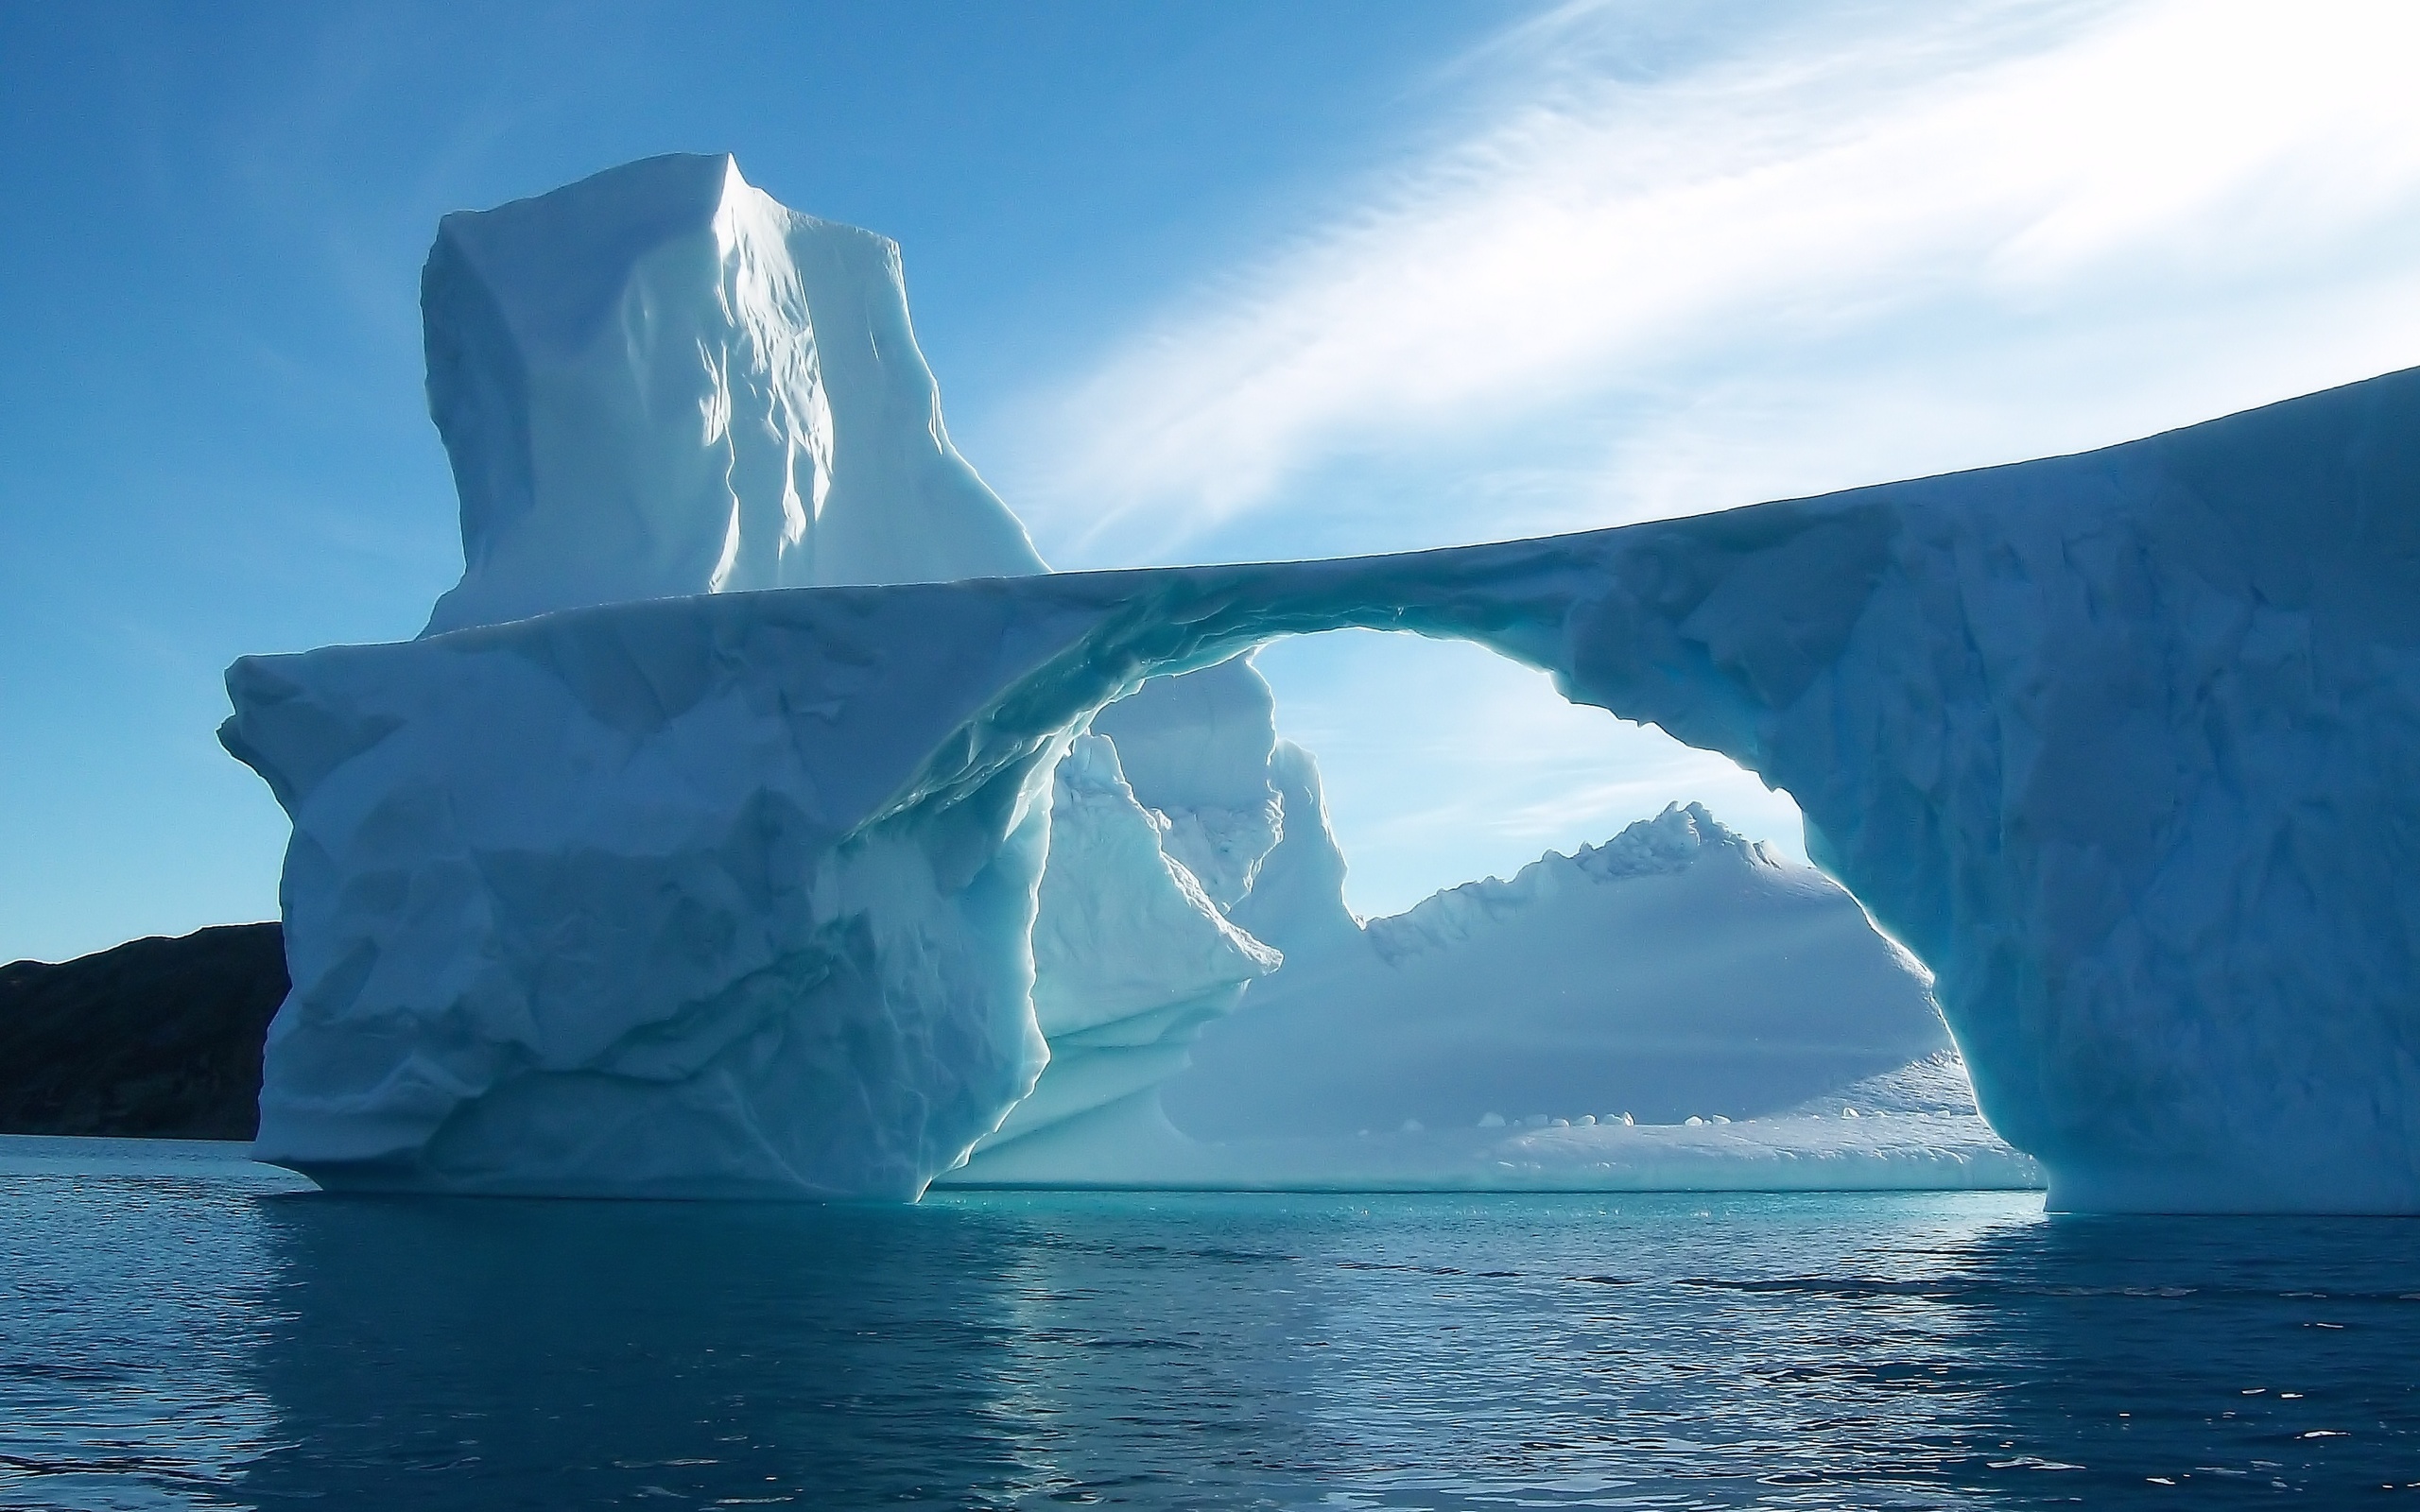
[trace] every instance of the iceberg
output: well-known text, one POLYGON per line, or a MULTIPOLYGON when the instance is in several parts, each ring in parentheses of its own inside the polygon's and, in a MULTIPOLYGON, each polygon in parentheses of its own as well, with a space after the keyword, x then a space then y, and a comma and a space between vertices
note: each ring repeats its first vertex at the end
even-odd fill
MULTIPOLYGON (((729 157, 668 156, 625 166, 493 211, 444 217, 423 277, 431 410, 455 468, 467 565, 425 635, 527 617, 533 612, 776 585, 942 580, 1045 571, 1020 525, 946 440, 935 387, 910 334, 897 247, 866 232, 792 213, 745 182, 729 157)), ((436 983, 435 996, 398 994, 388 971, 297 993, 269 1057, 262 1143, 334 1184, 470 1190, 913 1194, 890 1156, 851 1153, 856 1185, 821 1187, 799 1161, 797 1141, 821 1139, 751 1105, 720 1170, 696 1181, 648 1175, 649 1160, 598 1151, 632 1069, 618 1053, 598 1056, 562 1024, 600 990, 592 1016, 611 1040, 623 1008, 597 970, 644 992, 679 977, 644 965, 676 924, 662 919, 620 952, 603 949, 600 926, 567 870, 534 859, 544 936, 518 940, 528 960, 550 957, 553 986, 436 983), (425 1012, 451 1024, 365 1100, 352 1095, 316 1061, 330 1025, 338 1040, 399 1012, 425 1012), (582 1074, 604 1081, 555 1082, 495 1093, 493 1061, 532 1056, 548 1068, 569 1045, 582 1074), (523 1123, 490 1129, 533 1087, 596 1106, 535 1133, 523 1123), (510 1170, 487 1170, 476 1152, 498 1139, 527 1145, 510 1170)), ((1113 724, 1157 777, 1148 812, 1127 788, 1106 737, 1084 739, 1063 763, 1038 938, 1039 1021, 1063 1036, 1053 1076, 1034 1088, 1033 1043, 996 1052, 1001 1086, 1030 1088, 1005 1137, 1174 1065, 1166 1049, 1138 1054, 1144 1022, 1181 1039, 1278 958, 1228 925, 1169 844, 1228 897, 1239 896, 1274 838, 1267 685, 1243 662, 1158 682, 1120 705, 1113 724), (1201 942, 1242 964, 1232 981, 1198 981, 1201 942)), ((712 902, 683 902, 710 930, 746 936, 767 933, 762 878, 719 879, 712 902)), ((711 1098, 748 1102, 747 1075, 717 1071, 711 1098)), ((389 942, 337 934, 342 949, 377 952, 389 942)), ((471 907, 516 911, 521 900, 478 899, 471 907)), ((747 991, 791 991, 776 975, 747 991)))
MULTIPOLYGON (((282 891, 293 989, 270 1033, 259 1153, 332 1184, 493 1192, 908 1197, 1003 1130, 1051 1055, 1035 1007, 1128 988, 1087 947, 1127 904, 1168 944, 1118 943, 1169 975, 1062 1042, 1100 1053, 1057 1104, 1063 1124, 1111 1105, 1282 952, 1350 948, 1323 876, 1314 767, 1262 734, 1241 673, 1221 673, 1167 700, 1222 730, 1220 767, 1111 709, 1152 679, 1205 673, 1274 638, 1359 626, 1468 640, 1551 674, 1560 692, 1729 757, 1798 800, 1813 860, 1924 966, 1991 1125, 2040 1164, 2058 1206, 2115 1210, 2420 1211, 2420 1060, 2414 1059, 2420 762, 2420 370, 2397 373, 2098 452, 1545 540, 1324 561, 1046 575, 1006 511, 948 447, 886 242, 784 212, 710 158, 641 164, 442 233, 430 264, 431 398, 463 491, 466 572, 419 641, 239 660, 222 741, 263 775, 295 824, 282 891), (1084 812, 1062 852, 1101 871, 1047 881, 1059 803, 1084 812), (559 280, 534 250, 594 238, 559 280)), ((1420 928, 1467 926, 1448 902, 1420 928)))

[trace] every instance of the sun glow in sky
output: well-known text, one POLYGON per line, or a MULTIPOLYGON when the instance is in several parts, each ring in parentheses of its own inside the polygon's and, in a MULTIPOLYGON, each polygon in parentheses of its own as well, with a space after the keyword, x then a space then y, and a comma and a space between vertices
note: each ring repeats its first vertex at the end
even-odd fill
MULTIPOLYGON (((1061 568, 1383 551, 1616 524, 2100 445, 2420 361, 2420 9, 2398 4, 1948 0, 1938 5, 1337 3, 1153 7, 1100 2, 1007 6, 516 5, 473 15, 432 6, 10 8, 0 15, 0 300, 10 336, 0 369, 0 958, 74 954, 134 935, 271 915, 284 822, 265 791, 211 742, 233 655, 411 635, 459 568, 450 482, 420 394, 416 271, 439 214, 526 195, 650 152, 726 149, 785 203, 895 235, 954 436, 1061 568)), ((1541 678, 1468 647, 1347 634, 1268 648, 1283 729, 1320 754, 1364 912, 1607 834, 1673 799, 1701 799, 1739 828, 1795 849, 1794 810, 1729 765, 1555 698, 1541 678)))

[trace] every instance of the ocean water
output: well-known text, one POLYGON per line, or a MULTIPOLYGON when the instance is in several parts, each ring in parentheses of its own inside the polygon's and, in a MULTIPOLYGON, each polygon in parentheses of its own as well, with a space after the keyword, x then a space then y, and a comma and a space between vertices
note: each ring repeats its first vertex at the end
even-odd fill
POLYGON ((1324 1508, 2185 1506, 2420 1500, 2420 1225, 2397 1221, 2109 1220, 2045 1216, 2038 1194, 1461 1196, 950 1195, 909 1209, 337 1198, 216 1147, 0 1139, 0 1506, 456 1508, 621 1506, 1324 1508))

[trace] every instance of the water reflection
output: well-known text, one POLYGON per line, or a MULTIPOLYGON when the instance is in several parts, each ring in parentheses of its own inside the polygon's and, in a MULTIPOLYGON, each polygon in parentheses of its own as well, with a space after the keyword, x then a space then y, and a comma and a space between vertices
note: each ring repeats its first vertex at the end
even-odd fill
POLYGON ((1810 1507, 2233 1504, 2300 1491, 2320 1505, 2420 1490, 2420 1277, 2413 1223, 2047 1219, 2026 1194, 1384 1197, 954 1194, 912 1210, 268 1197, 250 1176, 12 1175, 0 1171, 0 1506, 549 1507, 594 1504, 1000 1507, 1097 1503, 1146 1507, 1810 1507))
POLYGON ((89 1168, 85 1141, 38 1141, 43 1160, 23 1159, 24 1142, 0 1138, 0 1508, 228 1507, 246 1463, 275 1436, 275 1413, 248 1382, 263 1334, 263 1301, 275 1263, 259 1234, 253 1188, 205 1166, 195 1177, 176 1160, 153 1160, 101 1182, 57 1171, 89 1168))
POLYGON ((267 1222, 287 1263, 259 1381, 279 1410, 281 1446, 253 1464, 244 1490, 266 1503, 302 1495, 361 1506, 564 1505, 639 1501, 960 1507, 1111 1498, 1170 1505, 1266 1503, 1302 1456, 1287 1353, 1266 1344, 1291 1332, 1288 1297, 1259 1284, 1259 1273, 1284 1258, 1176 1239, 1134 1203, 1089 1214, 1011 1204, 827 1209, 661 1204, 383 1201, 314 1197, 271 1204, 267 1222))
POLYGON ((1386 1277, 1338 1275, 1322 1312, 1339 1349, 1314 1397, 1337 1463, 1382 1503, 1426 1505, 1810 1506, 2229 1504, 2303 1491, 2326 1505, 2386 1486, 2420 1496, 2420 1265, 2410 1258, 2420 1225, 2402 1222, 2046 1218, 2006 1197, 1656 1197, 1602 1204, 1574 1198, 1545 1221, 1501 1208, 1381 1236, 1386 1277))
POLYGON ((1955 1283, 1939 1295, 1970 1324, 1955 1376, 1990 1393, 2000 1433, 1959 1468, 1960 1478, 1999 1488, 2079 1497, 2090 1505, 2176 1493, 2202 1506, 2273 1501, 2282 1490, 2309 1493, 2324 1505, 2392 1490, 2420 1498, 2420 1222, 2373 1219, 2066 1218, 1988 1230, 1948 1256, 1955 1283))

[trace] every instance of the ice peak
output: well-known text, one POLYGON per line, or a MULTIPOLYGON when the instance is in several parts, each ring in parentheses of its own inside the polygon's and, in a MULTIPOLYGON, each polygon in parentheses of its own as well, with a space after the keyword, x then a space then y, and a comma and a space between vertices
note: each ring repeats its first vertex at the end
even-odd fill
POLYGON ((1656 816, 1635 821, 1601 846, 1582 845, 1568 857, 1550 849, 1521 876, 1537 868, 1564 863, 1599 879, 1678 870, 1695 861, 1702 850, 1710 847, 1762 857, 1744 838, 1717 820, 1701 803, 1671 803, 1656 816))
POLYGON ((1688 868, 1708 852, 1731 855, 1743 864, 1772 866, 1772 857, 1759 843, 1750 842, 1717 820, 1701 803, 1671 803, 1655 817, 1635 821, 1602 845, 1584 845, 1569 855, 1550 849, 1509 881, 1492 877, 1441 890, 1400 915, 1368 920, 1366 934, 1381 956, 1392 962, 1441 945, 1470 937, 1474 930, 1519 912, 1571 886, 1677 872, 1688 868))
MULTIPOLYGON (((742 195, 761 195, 746 183, 731 155, 668 154, 619 165, 558 189, 481 211, 457 211, 442 217, 423 279, 425 299, 435 279, 475 276, 496 300, 497 313, 518 339, 544 355, 578 352, 614 315, 631 268, 650 253, 703 225, 717 226, 726 219, 726 207, 742 195)), ((430 318, 424 332, 432 342, 455 329, 430 318)))
POLYGON ((430 633, 587 605, 757 588, 944 580, 1044 571, 1019 523, 948 442, 933 378, 912 338, 897 245, 872 232, 792 212, 745 180, 732 156, 670 155, 621 165, 545 195, 443 218, 422 279, 430 409, 449 453, 460 499, 465 574, 431 614, 430 633))

